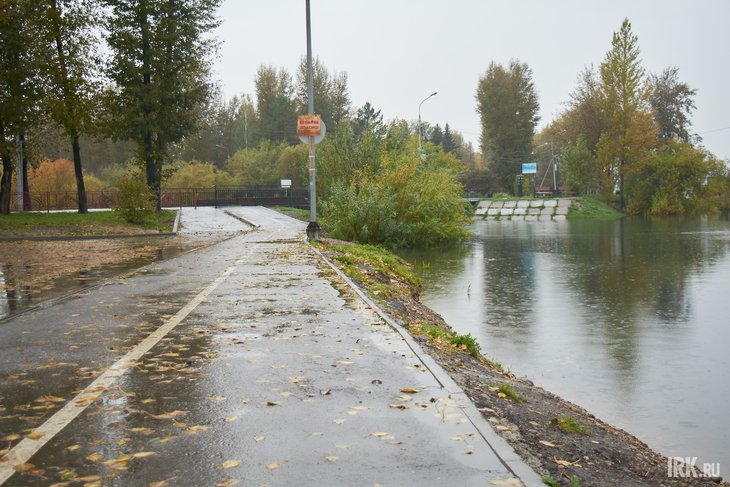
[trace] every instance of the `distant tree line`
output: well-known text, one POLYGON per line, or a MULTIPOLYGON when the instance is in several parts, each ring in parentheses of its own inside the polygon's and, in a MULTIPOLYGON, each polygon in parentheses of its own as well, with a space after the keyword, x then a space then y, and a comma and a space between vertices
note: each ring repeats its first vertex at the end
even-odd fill
POLYGON ((638 38, 632 33, 630 21, 624 20, 618 32, 614 33, 611 46, 598 68, 589 67, 581 74, 564 112, 539 133, 535 135, 539 106, 531 71, 526 64, 514 60, 506 67, 493 62, 480 80, 476 94, 477 110, 482 120, 481 147, 484 164, 479 184, 485 192, 511 191, 523 162, 540 161, 540 179, 555 163, 561 184, 572 186, 582 194, 594 194, 625 212, 640 215, 670 215, 729 208, 730 183, 727 164, 720 161, 701 145, 701 138, 692 133, 690 115, 695 108, 694 97, 697 92, 679 79, 679 68, 672 66, 657 75, 648 75, 641 64, 638 38))
MULTIPOLYGON (((255 92, 224 100, 209 74, 217 43, 211 34, 220 22, 214 15, 222 0, 6 0, 0 8, 0 213, 9 213, 14 171, 20 171, 26 193, 40 176, 54 173, 48 167, 29 179, 29 167, 38 168, 43 158, 71 160, 80 212, 86 211, 84 170, 108 182, 120 180, 130 161, 159 199, 161 188, 220 184, 269 185, 288 178, 297 186, 307 185, 307 153, 295 134, 296 116, 307 111, 306 65, 303 59, 294 74, 271 65, 260 65, 254 81, 255 92)), ((553 163, 559 184, 572 186, 582 194, 595 194, 627 212, 652 216, 729 207, 728 167, 703 148, 690 123, 696 91, 680 81, 678 68, 670 67, 658 75, 647 75, 640 63, 638 42, 627 19, 614 37, 602 63, 581 73, 564 112, 537 134, 539 102, 530 66, 515 59, 504 65, 492 61, 477 85, 475 100, 481 123, 479 152, 449 125, 384 120, 381 112, 369 103, 353 108, 349 95, 347 74, 329 71, 318 58, 314 63, 314 103, 329 132, 321 146, 320 194, 325 202, 336 185, 342 197, 365 180, 388 171, 406 149, 420 128, 425 140, 423 157, 446 161, 462 186, 483 193, 511 192, 523 162, 538 161, 541 179, 553 163), (458 171, 449 165, 457 160, 458 171)))

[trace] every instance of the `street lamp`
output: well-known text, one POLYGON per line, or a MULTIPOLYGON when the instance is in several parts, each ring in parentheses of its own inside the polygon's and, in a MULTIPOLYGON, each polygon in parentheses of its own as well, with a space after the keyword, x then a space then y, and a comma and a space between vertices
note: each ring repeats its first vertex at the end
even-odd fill
POLYGON ((226 150, 227 158, 228 159, 230 159, 230 152, 228 147, 222 145, 216 144, 215 145, 216 149, 217 148, 226 150))
POLYGON ((422 135, 421 112, 421 107, 424 102, 434 96, 438 94, 438 92, 433 92, 428 96, 421 101, 419 105, 418 114, 418 146, 419 152, 422 152, 422 135))

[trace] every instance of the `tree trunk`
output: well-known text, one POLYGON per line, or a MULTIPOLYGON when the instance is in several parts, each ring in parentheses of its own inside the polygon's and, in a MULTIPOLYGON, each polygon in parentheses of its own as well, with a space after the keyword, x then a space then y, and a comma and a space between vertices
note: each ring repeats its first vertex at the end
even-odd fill
POLYGON ((87 198, 83 176, 82 165, 78 132, 74 132, 72 139, 72 148, 77 189, 78 209, 78 213, 83 214, 88 213, 88 209, 87 198))
POLYGON ((24 211, 32 211, 32 203, 30 195, 30 190, 28 176, 28 160, 27 155, 25 149, 25 140, 24 135, 20 135, 20 139, 22 151, 22 170, 23 192, 23 207, 24 211))
MULTIPOLYGON (((10 154, 5 147, 1 155, 3 171, 0 181, 0 214, 10 214, 10 207, 12 184, 13 167, 11 154, 10 154)), ((0 123, 0 140, 5 140, 5 129, 2 123, 0 123)))
POLYGON ((151 120, 152 114, 151 103, 148 97, 151 96, 149 88, 151 84, 151 46, 148 16, 144 11, 141 20, 142 48, 143 74, 143 98, 142 108, 145 131, 143 141, 143 153, 142 158, 145 164, 147 184, 154 192, 156 196, 156 204, 158 211, 160 208, 160 180, 161 168, 158 170, 158 154, 155 153, 153 146, 153 136, 151 120))

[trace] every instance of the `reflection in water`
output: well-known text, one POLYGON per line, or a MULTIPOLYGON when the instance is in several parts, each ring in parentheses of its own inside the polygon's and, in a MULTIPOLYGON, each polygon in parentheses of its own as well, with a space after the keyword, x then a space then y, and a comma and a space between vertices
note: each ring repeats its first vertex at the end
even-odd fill
POLYGON ((730 344, 730 302, 726 296, 730 270, 730 223, 720 219, 650 221, 629 219, 612 222, 581 221, 559 222, 478 222, 473 228, 475 239, 459 251, 405 255, 412 263, 427 262, 421 267, 425 285, 423 301, 440 313, 458 332, 474 334, 489 356, 519 374, 583 406, 617 426, 626 428, 665 454, 698 457, 703 461, 730 464, 730 429, 725 412, 730 393, 730 384, 724 376, 730 371, 727 349, 730 344))

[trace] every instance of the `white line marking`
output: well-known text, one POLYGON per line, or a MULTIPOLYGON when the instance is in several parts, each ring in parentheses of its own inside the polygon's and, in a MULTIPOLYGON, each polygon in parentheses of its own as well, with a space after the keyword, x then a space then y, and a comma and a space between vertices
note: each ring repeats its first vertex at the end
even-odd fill
POLYGON ((179 324, 223 282, 237 269, 254 250, 250 248, 247 254, 225 270, 219 277, 197 295, 164 324, 148 336, 114 364, 43 424, 33 431, 34 437, 41 436, 37 439, 25 438, 8 452, 5 457, 7 461, 0 463, 0 486, 16 472, 13 467, 25 463, 47 443, 72 421, 85 410, 120 378, 130 368, 134 366, 136 361, 153 347, 179 324))

